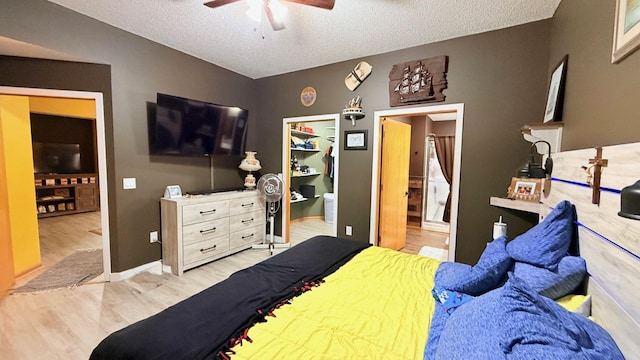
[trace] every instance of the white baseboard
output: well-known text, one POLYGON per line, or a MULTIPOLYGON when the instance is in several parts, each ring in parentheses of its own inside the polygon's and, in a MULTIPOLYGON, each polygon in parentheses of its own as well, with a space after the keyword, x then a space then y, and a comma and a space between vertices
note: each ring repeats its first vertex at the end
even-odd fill
MULTIPOLYGON (((153 262, 141 265, 140 266, 117 273, 110 273, 110 281, 114 282, 118 281, 122 281, 130 278, 142 272, 147 271, 154 272, 152 273, 162 274, 164 268, 162 264, 161 259, 153 262)), ((169 268, 168 272, 170 272, 170 266, 169 268)))

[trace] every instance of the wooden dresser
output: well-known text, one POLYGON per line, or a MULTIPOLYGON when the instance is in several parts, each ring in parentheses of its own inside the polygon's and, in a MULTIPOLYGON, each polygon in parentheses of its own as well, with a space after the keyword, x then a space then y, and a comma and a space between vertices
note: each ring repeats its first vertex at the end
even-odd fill
POLYGON ((201 196, 172 199, 161 199, 162 259, 164 265, 170 266, 173 274, 182 275, 184 271, 242 250, 248 249, 255 244, 263 243, 265 238, 265 200, 256 190, 222 192, 201 196))

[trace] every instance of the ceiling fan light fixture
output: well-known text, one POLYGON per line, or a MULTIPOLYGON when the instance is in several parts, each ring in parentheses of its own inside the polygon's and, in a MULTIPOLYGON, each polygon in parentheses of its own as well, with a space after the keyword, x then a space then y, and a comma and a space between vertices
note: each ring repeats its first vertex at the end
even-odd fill
POLYGON ((256 22, 261 23, 262 9, 260 6, 256 7, 254 6, 250 6, 245 13, 249 18, 256 22))
POLYGON ((274 17, 277 21, 282 21, 286 17, 288 10, 288 8, 278 0, 271 0, 267 3, 272 12, 274 17))

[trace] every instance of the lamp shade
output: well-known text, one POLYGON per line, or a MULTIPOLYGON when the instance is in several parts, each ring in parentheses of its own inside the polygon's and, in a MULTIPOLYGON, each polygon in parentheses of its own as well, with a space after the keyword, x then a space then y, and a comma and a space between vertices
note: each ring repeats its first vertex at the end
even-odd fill
POLYGON ((255 156, 256 152, 251 151, 247 151, 246 153, 245 151, 246 156, 241 162, 239 166, 240 169, 247 171, 256 171, 261 169, 260 161, 255 158, 255 156))
POLYGON ((638 220, 640 220, 640 180, 634 184, 626 187, 622 189, 620 197, 621 201, 621 209, 618 215, 627 218, 638 220))

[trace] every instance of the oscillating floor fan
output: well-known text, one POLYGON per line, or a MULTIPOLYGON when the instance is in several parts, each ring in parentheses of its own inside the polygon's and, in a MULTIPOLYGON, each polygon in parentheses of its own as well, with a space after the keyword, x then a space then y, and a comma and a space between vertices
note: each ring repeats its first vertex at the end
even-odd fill
MULTIPOLYGON (((257 190, 264 195, 266 200, 269 214, 269 225, 270 223, 269 242, 267 245, 270 251, 270 254, 273 254, 273 250, 275 246, 274 239, 274 230, 275 216, 279 210, 280 206, 280 201, 284 193, 284 182, 278 175, 269 173, 264 175, 257 181, 257 190)), ((264 248, 265 246, 258 245, 253 248, 264 248)))

